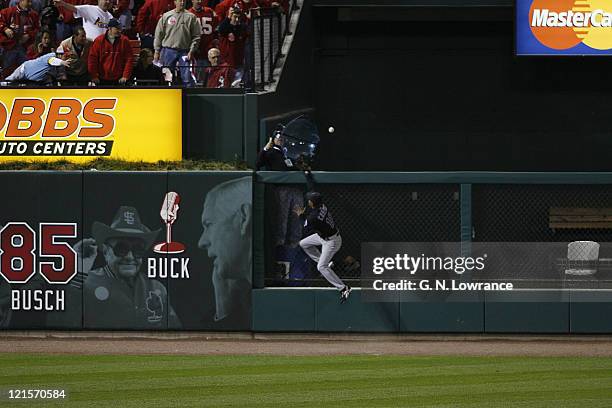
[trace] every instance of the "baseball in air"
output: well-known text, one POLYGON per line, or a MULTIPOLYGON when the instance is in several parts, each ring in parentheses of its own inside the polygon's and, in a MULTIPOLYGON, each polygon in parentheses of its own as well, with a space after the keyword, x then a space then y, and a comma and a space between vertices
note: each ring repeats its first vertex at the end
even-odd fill
POLYGON ((328 129, 328 131, 331 135, 332 132, 333 134, 335 130, 334 127, 330 126, 328 129))

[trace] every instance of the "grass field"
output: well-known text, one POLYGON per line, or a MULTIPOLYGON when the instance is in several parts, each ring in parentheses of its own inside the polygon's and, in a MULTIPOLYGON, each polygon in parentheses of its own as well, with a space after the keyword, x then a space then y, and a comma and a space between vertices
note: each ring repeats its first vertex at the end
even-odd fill
POLYGON ((214 407, 218 406, 257 407, 517 407, 612 407, 612 359, 601 358, 465 357, 355 356, 309 357, 241 356, 101 356, 0 354, 0 406, 15 406, 136 407, 214 407), (7 389, 65 389, 68 395, 64 401, 56 403, 8 400, 7 389))

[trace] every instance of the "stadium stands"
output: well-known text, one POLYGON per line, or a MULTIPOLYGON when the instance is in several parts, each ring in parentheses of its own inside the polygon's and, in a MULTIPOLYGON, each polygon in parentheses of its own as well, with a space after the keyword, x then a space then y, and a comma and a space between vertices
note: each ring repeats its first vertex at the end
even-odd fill
POLYGON ((272 81, 272 71, 279 55, 283 37, 286 32, 288 17, 295 6, 295 1, 270 2, 244 1, 205 2, 188 0, 179 2, 164 0, 152 0, 145 3, 116 0, 101 0, 97 3, 93 0, 44 1, 20 0, 15 6, 3 8, 0 13, 0 78, 5 86, 43 85, 48 86, 66 86, 73 83, 66 82, 61 72, 45 81, 32 81, 16 83, 4 80, 25 61, 38 57, 56 49, 61 42, 71 37, 76 28, 83 25, 83 19, 77 17, 80 7, 89 7, 105 16, 110 15, 119 21, 123 34, 129 38, 133 56, 132 63, 136 67, 141 49, 154 47, 153 33, 163 13, 169 12, 180 6, 183 12, 194 14, 202 32, 197 50, 189 56, 189 73, 172 66, 163 66, 158 56, 154 63, 165 71, 165 78, 159 83, 128 78, 127 86, 165 85, 207 87, 212 85, 206 81, 206 69, 210 64, 206 53, 212 48, 219 48, 221 52, 221 61, 235 77, 225 81, 214 83, 214 87, 224 88, 231 87, 247 89, 261 89, 263 85, 272 81), (233 27, 242 27, 243 34, 235 35, 233 27), (15 19, 16 13, 27 16, 26 19, 15 19), (185 84, 181 84, 181 73, 185 84), (189 76, 190 80, 186 81, 184 76, 189 76))

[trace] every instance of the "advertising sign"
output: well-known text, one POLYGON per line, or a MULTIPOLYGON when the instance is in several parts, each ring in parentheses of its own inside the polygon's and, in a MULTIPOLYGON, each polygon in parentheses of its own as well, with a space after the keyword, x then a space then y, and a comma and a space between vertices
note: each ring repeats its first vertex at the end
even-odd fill
POLYGON ((608 0, 516 0, 516 55, 612 55, 612 2, 608 0))
POLYGON ((88 161, 97 157, 107 157, 132 161, 180 160, 182 153, 182 123, 181 90, 175 89, 68 89, 5 89, 0 94, 0 161, 29 160, 68 160, 76 162, 88 161))
POLYGON ((249 330, 251 326, 252 176, 243 172, 159 172, 25 173, 13 172, 1 176, 6 192, 15 199, 5 203, 0 221, 0 329, 37 328, 61 329, 180 330, 249 330))

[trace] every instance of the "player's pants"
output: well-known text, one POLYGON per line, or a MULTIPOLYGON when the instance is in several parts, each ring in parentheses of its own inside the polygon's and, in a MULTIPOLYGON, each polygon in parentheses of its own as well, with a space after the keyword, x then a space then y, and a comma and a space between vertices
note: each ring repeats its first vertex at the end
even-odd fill
POLYGON ((308 256, 317 263, 317 269, 329 282, 339 290, 343 289, 345 285, 329 266, 329 264, 336 252, 341 248, 342 240, 339 233, 327 239, 323 239, 319 234, 315 233, 301 240, 300 245, 308 256), (321 251, 316 247, 321 246, 321 251))

